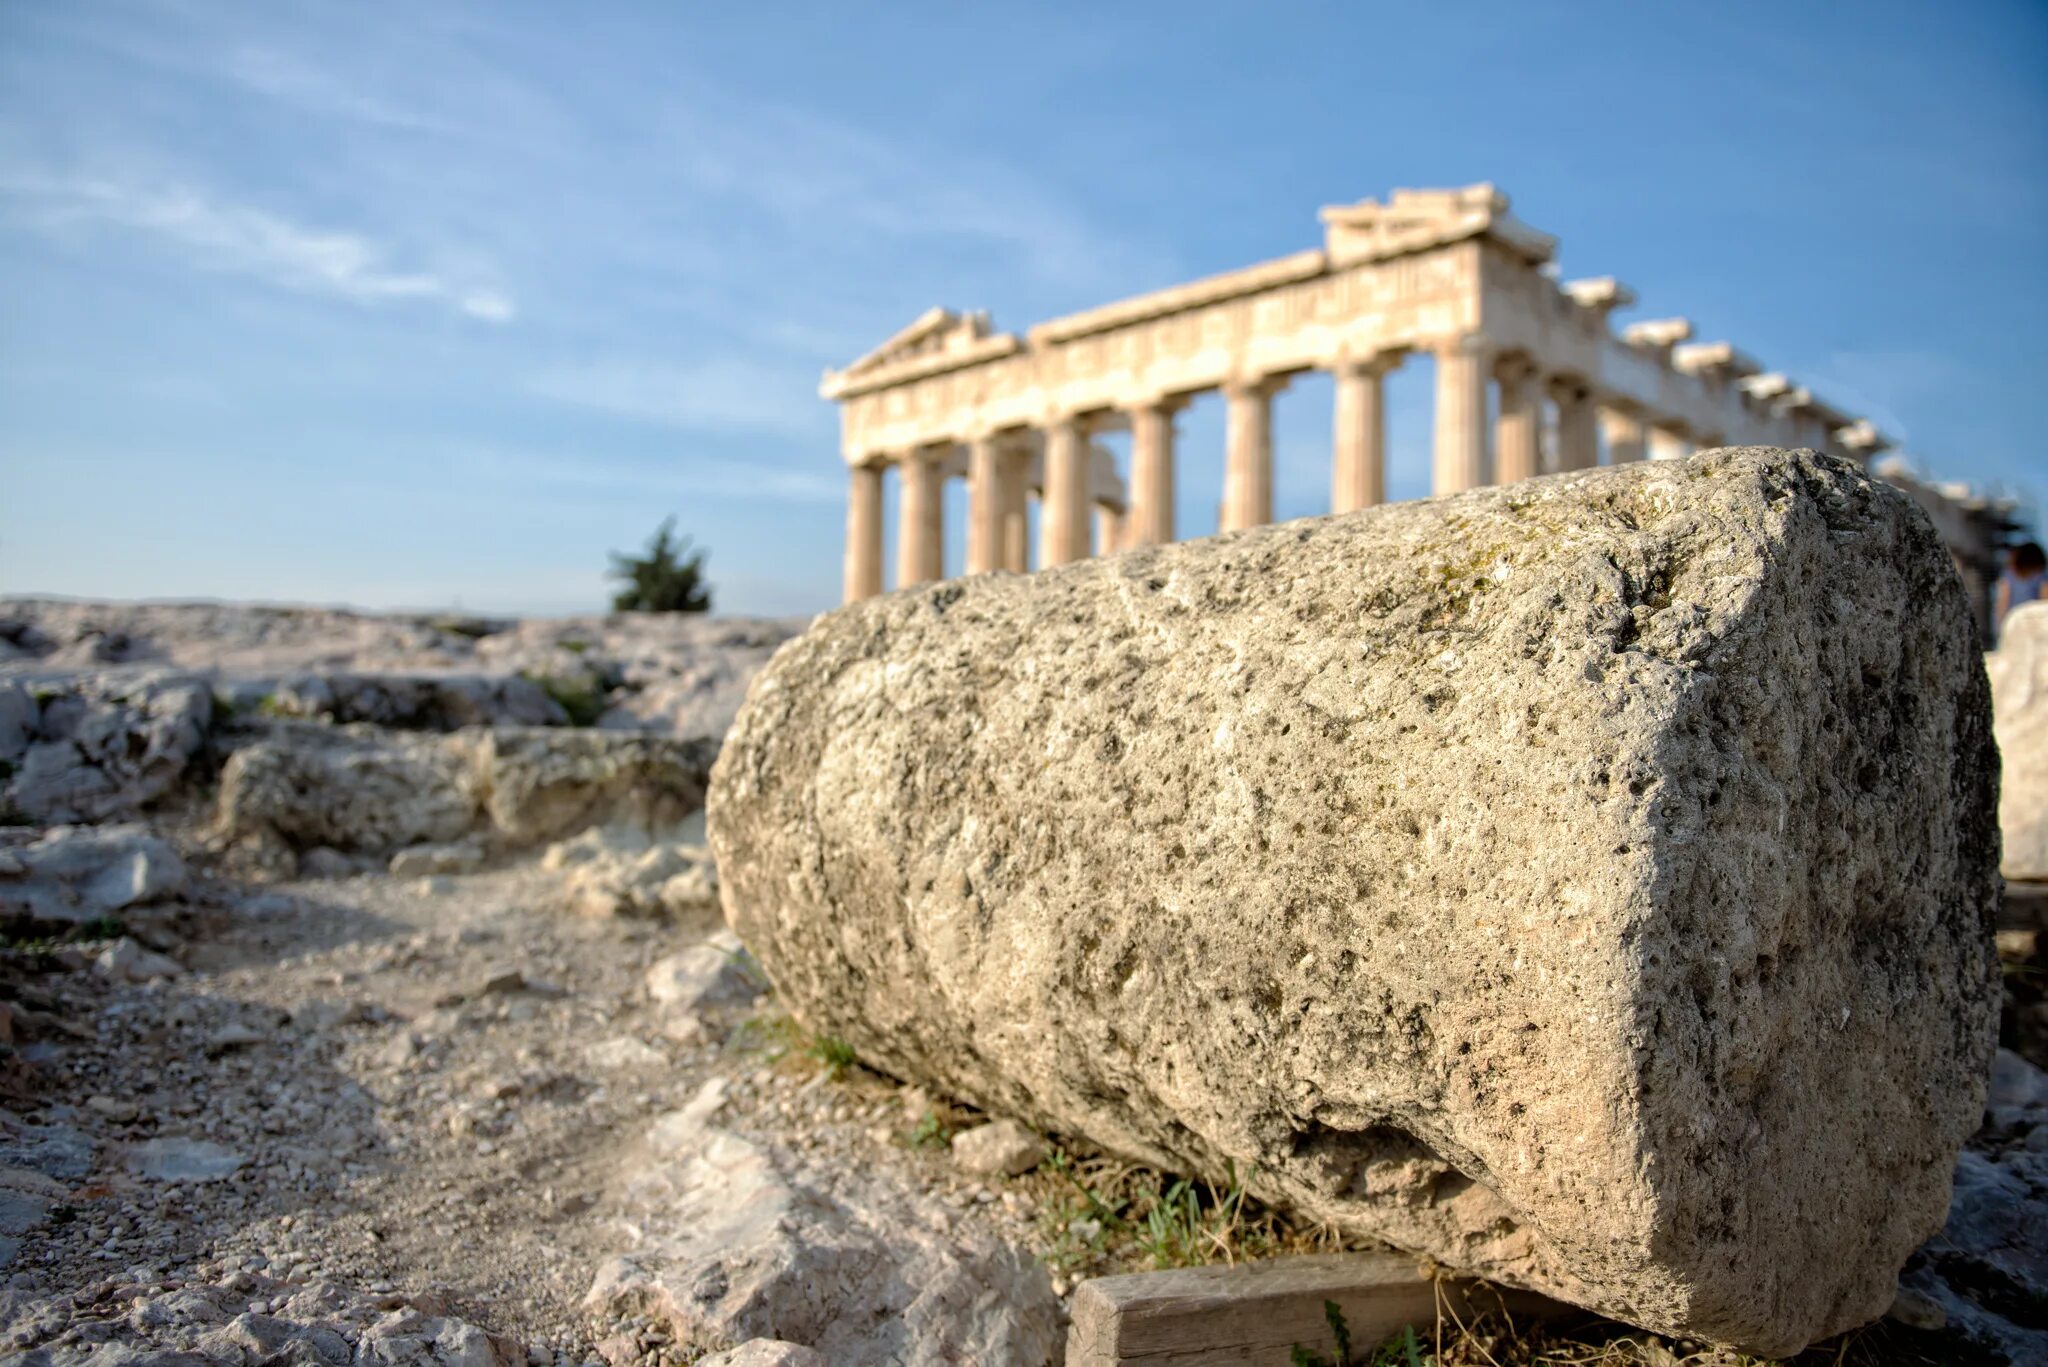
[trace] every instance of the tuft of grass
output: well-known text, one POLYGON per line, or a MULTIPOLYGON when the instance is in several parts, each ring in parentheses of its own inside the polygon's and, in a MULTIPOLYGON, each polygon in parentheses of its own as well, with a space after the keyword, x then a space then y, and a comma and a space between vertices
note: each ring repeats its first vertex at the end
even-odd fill
POLYGON ((1170 1177, 1148 1169, 1106 1160, 1078 1161, 1064 1149, 1055 1148, 1042 1167, 1055 1188, 1040 1200, 1041 1234, 1050 1249, 1044 1259, 1055 1272, 1071 1273, 1118 1255, 1140 1259, 1158 1270, 1269 1256, 1285 1246, 1274 1216, 1249 1201, 1245 1180, 1231 1164, 1223 1186, 1170 1177))
POLYGON ((837 1037, 812 1034, 789 1015, 780 1012, 753 1017, 742 1022, 734 1033, 734 1041, 739 1047, 763 1054, 772 1065, 792 1060, 807 1060, 822 1069, 830 1080, 837 1081, 849 1070, 858 1065, 858 1057, 852 1046, 837 1037))
POLYGON ((912 1147, 948 1147, 956 1130, 934 1109, 927 1109, 911 1132, 910 1140, 912 1147))
MULTIPOLYGON (((1334 1356, 1326 1358, 1298 1344, 1291 1346, 1290 1367, 1357 1367, 1352 1356, 1352 1343, 1348 1325, 1337 1303, 1326 1299, 1323 1303, 1325 1320, 1329 1327, 1335 1348, 1334 1356)), ((1422 1367, 1418 1346, 1412 1327, 1407 1327, 1400 1339, 1392 1341, 1375 1354, 1368 1367, 1422 1367), (1406 1351, 1406 1360, 1393 1354, 1404 1347, 1406 1351)))
POLYGON ((805 1047, 805 1052, 822 1065, 830 1079, 837 1080, 848 1070, 856 1066, 859 1061, 856 1053, 848 1043, 834 1036, 818 1035, 810 1038, 805 1047))
POLYGON ((535 683, 562 708, 571 726, 590 727, 595 725, 607 707, 605 692, 597 682, 588 678, 539 675, 522 671, 522 676, 535 683))

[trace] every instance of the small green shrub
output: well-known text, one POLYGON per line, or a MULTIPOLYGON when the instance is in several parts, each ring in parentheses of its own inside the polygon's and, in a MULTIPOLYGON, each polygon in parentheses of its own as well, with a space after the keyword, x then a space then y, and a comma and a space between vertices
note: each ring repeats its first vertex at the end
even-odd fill
POLYGON ((593 727, 607 708, 606 693, 595 680, 583 677, 566 677, 539 675, 522 672, 522 676, 533 682, 564 710, 570 725, 581 727, 593 727))

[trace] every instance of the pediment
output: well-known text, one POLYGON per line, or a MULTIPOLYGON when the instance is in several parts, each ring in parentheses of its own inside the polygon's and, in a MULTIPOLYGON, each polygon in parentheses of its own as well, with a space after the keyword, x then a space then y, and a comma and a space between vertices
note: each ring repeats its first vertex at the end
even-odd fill
POLYGON ((934 307, 921 314, 912 322, 839 373, 849 379, 905 361, 963 350, 990 336, 990 321, 985 311, 964 314, 942 307, 934 307))

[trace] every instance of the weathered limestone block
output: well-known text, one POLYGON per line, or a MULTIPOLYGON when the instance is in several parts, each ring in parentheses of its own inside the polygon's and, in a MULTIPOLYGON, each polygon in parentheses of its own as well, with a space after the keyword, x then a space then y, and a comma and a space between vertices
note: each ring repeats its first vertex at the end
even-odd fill
POLYGON ((487 810, 494 825, 510 842, 523 845, 559 839, 592 826, 626 822, 650 831, 672 828, 703 807, 709 772, 717 751, 717 741, 583 730, 502 728, 472 737, 487 810))
POLYGON ((333 726, 294 722, 277 724, 262 738, 236 751, 223 768, 216 828, 230 842, 293 850, 324 848, 385 854, 421 844, 446 844, 473 835, 499 847, 523 847, 614 822, 656 832, 678 828, 702 803, 716 742, 561 728, 497 728, 436 736, 357 725, 333 726))
POLYGON ((37 921, 81 923, 138 905, 176 896, 186 889, 188 871, 173 848, 142 825, 52 827, 33 843, 0 851, 0 917, 22 916, 37 921))
POLYGON ((266 709, 275 715, 340 723, 360 722, 407 729, 446 731, 478 725, 558 726, 569 723, 565 710, 536 681, 522 676, 361 674, 306 674, 282 680, 269 695, 266 709))
POLYGON ((479 799, 467 749, 438 738, 384 732, 372 727, 328 727, 309 723, 277 726, 263 739, 237 750, 223 768, 216 826, 231 841, 304 849, 315 847, 383 853, 417 844, 454 842, 478 824, 479 799))
POLYGON ((1217 1176, 1231 1159, 1260 1195, 1341 1227, 1651 1326, 1780 1354, 1884 1312, 1907 1254, 1942 1223, 1957 1150, 1980 1116, 1997 1004, 1995 783, 1987 690, 1957 576, 1930 525, 1904 497, 1835 459, 1754 448, 1583 473, 1135 552, 1028 577, 986 575, 868 600, 825 616, 759 676, 714 772, 708 823, 728 918, 807 1026, 848 1040, 873 1066, 1167 1169, 1217 1176))
POLYGON ((1999 815, 2003 836, 2003 869, 2013 879, 2048 880, 2048 602, 2021 607, 2007 618, 1999 648, 1985 659, 1993 698, 1996 740, 2003 759, 1999 815))
POLYGON ((86 678, 41 687, 0 681, 0 759, 9 763, 0 773, 0 806, 10 807, 40 825, 104 821, 134 814, 172 792, 203 752, 214 710, 209 684, 192 676, 162 675, 130 680, 86 678))

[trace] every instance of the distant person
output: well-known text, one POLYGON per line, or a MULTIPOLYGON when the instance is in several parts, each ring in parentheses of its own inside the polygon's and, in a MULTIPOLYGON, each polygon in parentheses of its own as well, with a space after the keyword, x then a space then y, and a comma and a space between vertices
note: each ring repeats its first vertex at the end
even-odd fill
POLYGON ((2015 545, 2009 552, 2007 567, 1998 580, 1994 602, 1994 639, 2002 642, 2004 623, 2010 612, 2025 604, 2042 600, 2048 585, 2048 556, 2041 545, 2031 541, 2015 545))

